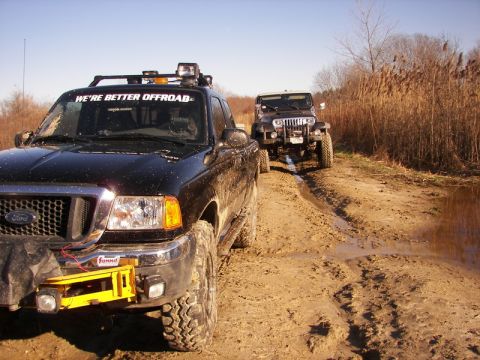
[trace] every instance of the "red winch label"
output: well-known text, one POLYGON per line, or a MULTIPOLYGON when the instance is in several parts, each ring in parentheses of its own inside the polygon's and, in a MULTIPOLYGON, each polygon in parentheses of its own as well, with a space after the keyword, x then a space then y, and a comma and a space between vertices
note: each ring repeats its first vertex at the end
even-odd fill
POLYGON ((97 257, 97 266, 102 267, 118 266, 120 261, 120 256, 102 256, 104 255, 97 257))

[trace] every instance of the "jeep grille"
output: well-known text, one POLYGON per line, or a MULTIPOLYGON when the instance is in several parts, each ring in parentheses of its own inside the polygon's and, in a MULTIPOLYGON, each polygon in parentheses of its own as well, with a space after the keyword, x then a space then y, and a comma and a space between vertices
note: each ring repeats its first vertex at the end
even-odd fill
POLYGON ((290 137, 302 136, 306 136, 308 129, 307 119, 302 117, 298 118, 288 118, 282 119, 283 127, 282 131, 285 131, 285 136, 290 137))

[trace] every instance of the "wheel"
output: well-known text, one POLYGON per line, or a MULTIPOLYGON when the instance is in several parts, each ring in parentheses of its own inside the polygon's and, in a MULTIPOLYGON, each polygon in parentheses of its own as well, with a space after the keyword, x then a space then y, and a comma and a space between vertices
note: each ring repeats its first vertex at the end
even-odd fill
POLYGON ((162 306, 162 321, 164 328, 164 336, 172 349, 183 351, 199 351, 211 342, 217 317, 216 288, 217 254, 213 227, 205 221, 199 221, 192 226, 196 241, 196 251, 192 273, 192 282, 186 294, 170 303, 162 306))
POLYGON ((247 219, 238 236, 234 243, 234 246, 240 248, 244 248, 252 246, 255 241, 256 237, 257 206, 257 196, 258 192, 256 180, 253 186, 251 198, 248 205, 246 212, 247 219))
POLYGON ((261 149, 260 152, 260 171, 261 173, 265 173, 270 171, 270 164, 268 151, 265 149, 261 149))
POLYGON ((333 147, 330 135, 329 133, 325 133, 321 142, 317 144, 317 157, 320 168, 330 168, 333 163, 333 147))

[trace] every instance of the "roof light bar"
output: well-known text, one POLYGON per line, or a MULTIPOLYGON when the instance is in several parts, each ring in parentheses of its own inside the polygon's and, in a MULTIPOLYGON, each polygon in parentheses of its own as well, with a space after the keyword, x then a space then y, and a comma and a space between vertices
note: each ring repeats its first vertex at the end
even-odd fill
POLYGON ((161 74, 154 70, 146 70, 142 72, 142 75, 99 75, 95 76, 93 81, 89 85, 89 87, 94 87, 104 80, 111 80, 126 79, 128 84, 139 84, 146 83, 163 84, 176 83, 180 82, 181 85, 188 86, 207 86, 212 87, 213 79, 212 75, 203 75, 200 71, 199 67, 197 63, 178 63, 177 69, 174 74, 161 74))

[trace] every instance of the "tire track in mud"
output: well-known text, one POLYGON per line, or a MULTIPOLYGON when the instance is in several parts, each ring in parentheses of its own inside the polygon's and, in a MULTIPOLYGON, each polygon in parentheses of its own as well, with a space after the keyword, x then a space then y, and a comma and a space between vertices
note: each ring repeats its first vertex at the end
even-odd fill
MULTIPOLYGON (((407 239, 400 220, 384 231, 377 231, 378 226, 358 218, 351 218, 349 203, 368 211, 369 205, 365 198, 359 201, 365 194, 360 191, 352 197, 330 182, 321 182, 322 173, 334 178, 336 169, 328 169, 321 172, 312 172, 310 162, 304 162, 299 172, 315 198, 322 197, 332 208, 333 212, 347 222, 347 227, 335 227, 347 238, 356 237, 356 247, 368 245, 366 251, 355 249, 345 260, 352 272, 347 282, 334 296, 349 327, 347 341, 351 351, 366 359, 401 358, 435 358, 460 359, 480 358, 480 328, 475 324, 480 319, 478 297, 480 290, 477 274, 425 257, 425 253, 406 252, 399 247, 382 251, 382 243, 392 239, 396 242, 407 239)), ((391 196, 384 187, 389 181, 373 179, 370 174, 363 176, 349 164, 344 162, 340 169, 346 180, 343 185, 355 186, 357 181, 364 181, 368 184, 379 184, 371 190, 387 195, 387 203, 419 191, 400 182, 389 185, 395 190, 391 196)), ((408 207, 416 207, 417 213, 424 208, 425 203, 415 202, 408 207)), ((411 214, 400 218, 410 221, 416 216, 411 214)), ((401 206, 401 202, 394 202, 396 207, 401 206)))
MULTIPOLYGON (((373 271, 370 265, 371 259, 375 257, 367 256, 367 259, 358 259, 347 261, 350 270, 348 278, 349 282, 332 295, 343 313, 342 315, 348 325, 348 334, 344 339, 354 354, 358 354, 362 359, 381 359, 381 353, 380 348, 397 348, 398 344, 393 343, 403 333, 398 324, 398 316, 395 301, 391 299, 389 287, 381 282, 387 276, 380 271, 373 271), (382 334, 389 334, 385 338, 382 334), (383 339, 378 339, 381 334, 383 339), (381 311, 381 316, 377 315, 381 311)), ((316 165, 312 162, 302 163, 302 170, 298 172, 292 160, 287 156, 286 161, 299 186, 309 187, 307 191, 302 191, 302 195, 327 213, 331 212, 331 225, 346 239, 352 239, 352 235, 358 232, 354 224, 350 223, 348 216, 344 210, 351 199, 341 197, 332 190, 316 187, 312 188, 313 181, 308 175, 316 165), (342 226, 334 225, 339 223, 342 219, 342 226)), ((333 267, 339 267, 337 262, 333 267)))

